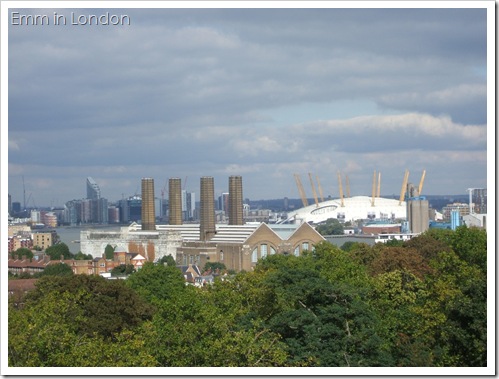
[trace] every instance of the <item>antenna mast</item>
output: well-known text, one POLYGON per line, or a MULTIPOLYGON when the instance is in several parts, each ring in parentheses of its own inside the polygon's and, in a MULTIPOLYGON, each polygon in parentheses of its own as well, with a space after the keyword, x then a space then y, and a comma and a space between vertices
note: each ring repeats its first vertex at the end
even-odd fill
POLYGON ((26 208, 26 193, 25 188, 24 175, 22 176, 23 186, 23 209, 25 212, 26 208))

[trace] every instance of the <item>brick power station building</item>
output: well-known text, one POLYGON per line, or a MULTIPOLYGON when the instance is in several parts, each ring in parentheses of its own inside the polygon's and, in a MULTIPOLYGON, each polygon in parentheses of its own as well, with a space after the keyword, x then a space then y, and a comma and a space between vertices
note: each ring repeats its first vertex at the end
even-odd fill
POLYGON ((169 225, 156 225, 154 211, 154 181, 150 178, 142 178, 142 193, 143 209, 141 225, 134 223, 127 227, 123 227, 119 232, 91 231, 81 231, 81 252, 95 256, 101 256, 108 244, 115 247, 115 251, 141 254, 148 261, 156 261, 171 254, 179 265, 196 264, 202 267, 208 262, 223 262, 228 269, 238 271, 252 269, 260 258, 275 254, 288 254, 299 255, 306 250, 312 250, 314 245, 325 239, 307 223, 279 225, 275 224, 255 223, 243 224, 243 188, 241 176, 230 176, 228 184, 229 194, 228 204, 229 224, 215 224, 214 177, 202 177, 200 181, 200 224, 183 224, 181 210, 181 182, 179 178, 169 178, 169 225))

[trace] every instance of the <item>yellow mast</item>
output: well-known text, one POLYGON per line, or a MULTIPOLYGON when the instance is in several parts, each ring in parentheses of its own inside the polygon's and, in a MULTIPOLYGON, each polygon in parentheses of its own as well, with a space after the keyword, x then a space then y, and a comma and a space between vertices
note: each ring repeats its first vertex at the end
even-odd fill
POLYGON ((421 195, 424 181, 426 172, 426 170, 423 170, 422 176, 419 184, 418 190, 418 194, 421 195))
POLYGON ((306 197, 305 192, 302 185, 301 180, 298 174, 294 174, 295 179, 299 192, 304 208, 305 207, 309 205, 306 197))
POLYGON ((399 205, 401 205, 404 200, 405 194, 406 194, 407 186, 409 175, 409 171, 406 169, 402 185, 399 201, 399 205))
POLYGON ((343 192, 342 186, 341 175, 339 171, 338 170, 338 175, 337 173, 339 184, 339 191, 340 195, 341 207, 344 207, 344 203, 343 192))
POLYGON ((348 198, 352 197, 350 195, 350 186, 349 179, 348 175, 345 175, 346 185, 346 194, 347 198, 348 198))
POLYGON ((312 174, 310 173, 308 173, 309 178, 312 190, 312 191, 316 206, 317 208, 319 205, 319 203, 315 187, 312 177, 312 174))
POLYGON ((372 197, 371 206, 375 206, 376 182, 376 170, 374 170, 372 184, 372 197))
POLYGON ((324 202, 323 190, 318 176, 316 174, 316 178, 318 186, 319 193, 321 200, 321 202, 324 202))

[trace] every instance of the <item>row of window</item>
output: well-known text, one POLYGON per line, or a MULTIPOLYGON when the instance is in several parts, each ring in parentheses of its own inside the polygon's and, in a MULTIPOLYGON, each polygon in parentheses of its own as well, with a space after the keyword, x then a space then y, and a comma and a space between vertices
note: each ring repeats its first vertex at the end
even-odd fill
MULTIPOLYGON (((261 244, 253 249, 251 256, 251 261, 252 263, 256 263, 259 258, 264 258, 268 255, 269 251, 269 246, 266 244, 261 244)), ((308 242, 303 242, 301 245, 301 251, 309 250, 310 246, 308 242)), ((296 257, 300 255, 300 245, 297 245, 294 250, 293 253, 296 257)), ((276 254, 276 249, 272 246, 270 246, 270 255, 272 255, 276 254)))

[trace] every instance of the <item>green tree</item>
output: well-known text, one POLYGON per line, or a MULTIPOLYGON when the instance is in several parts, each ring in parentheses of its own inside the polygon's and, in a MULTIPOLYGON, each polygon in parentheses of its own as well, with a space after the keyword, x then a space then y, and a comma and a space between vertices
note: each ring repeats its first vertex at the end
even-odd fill
POLYGON ((362 297, 362 292, 353 283, 367 285, 367 275, 355 267, 345 252, 326 243, 317 245, 315 251, 300 257, 276 255, 270 256, 258 263, 253 272, 246 274, 248 286, 240 285, 239 290, 248 300, 248 308, 252 310, 245 322, 260 320, 273 332, 281 335, 288 354, 286 365, 339 366, 363 366, 390 365, 391 359, 376 331, 380 321, 362 297), (336 281, 343 276, 347 281, 336 281), (360 273, 364 279, 355 278, 360 273))
POLYGON ((146 299, 149 301, 153 301, 153 299, 168 299, 175 293, 179 291, 181 292, 185 290, 185 280, 180 270, 175 267, 155 264, 151 262, 146 262, 140 270, 130 275, 126 282, 127 285, 139 293, 146 299))
POLYGON ((479 266, 466 262, 453 252, 440 253, 439 258, 431 262, 436 273, 427 279, 429 289, 428 302, 419 310, 426 328, 423 332, 434 336, 434 346, 442 352, 439 358, 439 364, 449 366, 487 366, 487 285, 486 272, 480 270, 479 266), (441 322, 436 324, 433 320, 435 314, 439 314, 441 322))
POLYGON ((487 237, 485 229, 474 227, 460 226, 455 231, 452 237, 451 247, 461 259, 470 264, 478 266, 482 272, 486 272, 487 268, 487 237))
POLYGON ((104 253, 105 253, 105 258, 107 259, 111 259, 111 261, 114 257, 114 255, 115 247, 112 246, 108 244, 109 245, 106 245, 104 253))
POLYGON ((43 271, 34 275, 37 277, 50 276, 56 276, 65 277, 72 276, 73 274, 71 267, 64 263, 59 263, 55 264, 51 264, 47 265, 43 271))
POLYGON ((75 255, 74 255, 73 259, 78 260, 89 260, 93 259, 93 256, 90 254, 85 254, 80 251, 75 255))
POLYGON ((286 355, 279 336, 269 330, 253 324, 247 328, 243 328, 238 324, 237 320, 241 313, 247 311, 241 302, 243 297, 228 283, 220 283, 216 290, 212 287, 202 290, 192 286, 184 287, 184 291, 172 292, 168 298, 153 298, 159 310, 155 314, 152 322, 143 325, 144 335, 146 342, 145 350, 157 359, 159 366, 232 367, 263 366, 282 366, 285 362, 286 355))
POLYGON ((135 272, 135 267, 131 264, 121 264, 121 265, 114 267, 111 271, 111 276, 115 277, 122 276, 127 276, 135 272))
POLYGON ((166 264, 167 266, 171 266, 175 267, 176 266, 176 262, 172 255, 170 254, 168 255, 166 257, 166 255, 162 257, 159 261, 159 263, 164 264, 162 265, 166 264))
POLYGON ((215 271, 217 270, 224 271, 226 270, 226 267, 224 263, 218 262, 207 262, 204 267, 205 272, 206 271, 210 270, 215 271))
POLYGON ((49 293, 63 298, 67 295, 71 302, 61 309, 62 313, 66 312, 65 317, 69 320, 73 320, 77 324, 74 329, 76 333, 84 334, 91 337, 95 334, 108 339, 124 330, 132 330, 146 320, 151 319, 154 309, 140 297, 121 280, 107 280, 99 276, 79 275, 66 277, 44 276, 38 280, 35 290, 27 294, 26 305, 33 306, 45 301, 49 293))
POLYGON ((109 367, 155 366, 158 362, 144 350, 145 341, 141 336, 128 328, 112 334, 112 338, 107 338, 97 333, 81 333, 81 323, 89 324, 84 307, 80 306, 88 301, 89 295, 84 289, 80 288, 76 291, 50 291, 45 293, 39 301, 27 303, 25 307, 19 310, 9 305, 8 318, 8 365, 14 367, 109 367))
POLYGON ((342 224, 336 219, 332 218, 330 218, 316 227, 317 232, 324 236, 327 235, 343 235, 344 233, 344 228, 342 224))
MULTIPOLYGON (((382 318, 383 322, 379 324, 378 332, 381 336, 397 366, 435 366, 434 358, 432 336, 421 332, 424 324, 420 313, 421 307, 427 306, 427 295, 425 283, 411 272, 403 270, 393 270, 381 273, 372 279, 373 288, 369 295, 369 303, 374 311, 382 318)), ((436 321, 440 322, 437 317, 436 321)))
POLYGON ((49 255, 51 260, 60 260, 62 255, 63 259, 71 259, 72 255, 67 245, 66 244, 61 242, 49 247, 45 251, 47 255, 49 255))
POLYGON ((27 257, 26 258, 31 260, 33 257, 34 256, 32 250, 28 249, 30 248, 21 247, 11 253, 12 258, 15 259, 23 259, 23 257, 27 257))
POLYGON ((340 248, 344 251, 345 251, 349 252, 354 249, 359 245, 359 242, 350 241, 346 241, 340 248))

